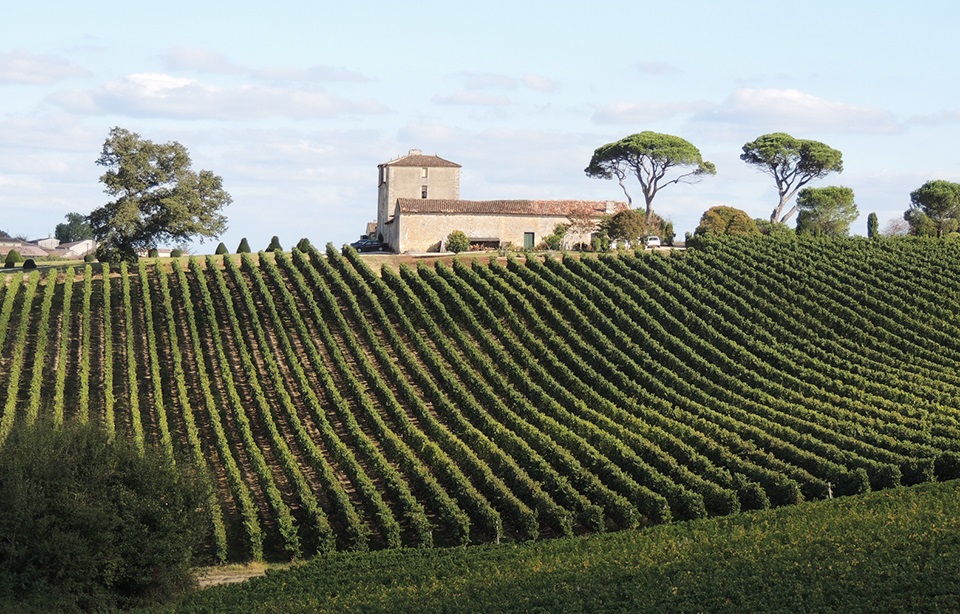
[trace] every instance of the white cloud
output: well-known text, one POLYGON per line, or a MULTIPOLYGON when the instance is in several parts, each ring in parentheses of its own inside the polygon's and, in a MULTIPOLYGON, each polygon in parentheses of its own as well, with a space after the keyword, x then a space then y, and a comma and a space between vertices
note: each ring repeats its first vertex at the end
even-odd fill
POLYGON ((707 108, 708 104, 703 102, 671 103, 637 103, 620 101, 607 104, 595 105, 593 118, 595 122, 603 124, 632 124, 653 122, 667 119, 680 115, 697 112, 707 108))
POLYGON ((280 81, 325 82, 368 82, 373 80, 360 73, 342 68, 337 68, 321 65, 316 65, 305 69, 269 68, 252 71, 251 75, 260 79, 280 81))
POLYGON ((461 91, 451 94, 434 96, 433 101, 439 104, 446 105, 452 105, 493 106, 503 106, 511 103, 510 97, 502 95, 491 95, 473 91, 461 91))
POLYGON ((539 92, 552 92, 559 89, 559 83, 552 79, 539 75, 528 73, 522 77, 522 81, 526 87, 539 92))
POLYGON ((51 101, 69 111, 88 114, 113 114, 137 117, 153 117, 191 119, 246 120, 270 117, 284 117, 296 119, 320 119, 353 114, 374 114, 387 112, 386 106, 374 101, 356 101, 344 99, 319 90, 282 88, 245 85, 226 87, 207 85, 197 80, 156 73, 140 73, 109 82, 95 90, 58 92, 51 97, 51 101))
POLYGON ((244 68, 232 62, 222 55, 205 49, 194 47, 175 47, 163 57, 166 67, 172 71, 187 70, 199 72, 231 74, 240 74, 246 72, 244 68))
POLYGON ((698 119, 738 124, 761 125, 785 131, 806 131, 817 130, 841 132, 885 133, 897 131, 897 124, 891 113, 877 108, 853 105, 827 100, 793 89, 774 89, 740 88, 715 109, 701 114, 698 119))
POLYGON ((69 78, 90 76, 90 72, 80 66, 60 57, 48 55, 38 55, 23 51, 0 52, 0 82, 9 82, 40 85, 51 84, 61 80, 69 78))

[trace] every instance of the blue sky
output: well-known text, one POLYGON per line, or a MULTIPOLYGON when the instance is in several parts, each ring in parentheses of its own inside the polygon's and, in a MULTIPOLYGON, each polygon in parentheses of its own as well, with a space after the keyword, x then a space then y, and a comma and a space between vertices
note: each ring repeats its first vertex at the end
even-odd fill
MULTIPOLYGON (((486 2, 206 2, 37 2, 21 4, 0 26, 0 229, 34 238, 48 236, 69 211, 87 213, 106 202, 95 161, 111 127, 120 126, 157 142, 179 141, 189 149, 195 167, 219 174, 233 197, 224 243, 233 251, 243 236, 258 250, 276 234, 287 249, 305 235, 317 244, 352 242, 376 214, 376 165, 417 148, 462 164, 461 198, 624 199, 616 182, 587 178, 583 172, 595 147, 646 129, 689 139, 719 171, 699 184, 669 186, 656 197, 653 209, 673 220, 679 234, 693 230, 704 210, 719 203, 741 208, 755 217, 768 217, 778 199, 772 179, 739 161, 742 144, 776 130, 824 142, 844 152, 844 172, 813 184, 853 187, 861 215, 851 230, 863 235, 868 212, 877 212, 882 227, 909 207, 909 193, 931 178, 960 181, 960 81, 956 65, 960 2, 934 0, 905 4, 885 1, 777 3, 766 1, 657 3, 611 0, 601 3, 490 0, 486 2)), ((211 253, 217 240, 193 249, 211 253)))

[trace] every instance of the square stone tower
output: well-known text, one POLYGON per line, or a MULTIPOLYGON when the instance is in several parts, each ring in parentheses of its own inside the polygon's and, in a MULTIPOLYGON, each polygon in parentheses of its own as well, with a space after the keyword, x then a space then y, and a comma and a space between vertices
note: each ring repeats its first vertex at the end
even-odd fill
POLYGON ((383 226, 394 217, 397 198, 412 198, 438 200, 458 200, 460 184, 460 165, 434 155, 425 155, 418 149, 411 149, 407 155, 378 165, 379 177, 377 228, 377 239, 386 240, 388 233, 383 226))

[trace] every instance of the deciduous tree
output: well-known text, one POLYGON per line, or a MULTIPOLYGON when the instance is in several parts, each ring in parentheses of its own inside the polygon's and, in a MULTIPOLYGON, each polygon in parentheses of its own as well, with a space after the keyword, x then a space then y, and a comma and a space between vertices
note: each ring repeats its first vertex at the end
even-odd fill
POLYGON ((703 176, 717 174, 714 164, 703 160, 700 151, 688 141, 676 136, 649 131, 645 131, 602 146, 596 149, 585 172, 588 176, 609 179, 616 178, 632 207, 632 199, 625 183, 629 175, 635 176, 641 185, 646 207, 645 212, 648 218, 651 214, 653 201, 657 193, 666 186, 678 183, 697 183, 703 176))
POLYGON ((817 236, 830 235, 844 235, 848 233, 850 224, 859 216, 852 188, 840 186, 830 186, 822 188, 805 188, 799 192, 796 208, 799 212, 797 226, 797 234, 812 234, 817 236))
POLYGON ((221 178, 207 170, 193 171, 187 149, 178 142, 157 144, 123 128, 115 127, 110 132, 97 163, 107 169, 100 178, 105 187, 104 191, 116 199, 91 212, 90 219, 94 237, 98 242, 98 259, 108 261, 137 260, 137 252, 158 244, 174 241, 185 242, 217 236, 226 229, 226 218, 220 211, 231 202, 231 197, 223 188, 221 178))
POLYGON ((799 139, 785 133, 773 133, 758 137, 757 139, 744 145, 741 159, 773 177, 776 183, 780 200, 770 216, 770 221, 785 223, 798 211, 796 205, 784 214, 783 211, 786 205, 800 189, 813 180, 821 178, 833 172, 842 172, 842 153, 818 141, 799 139))
POLYGON ((702 216, 699 224, 695 231, 695 236, 716 235, 759 235, 760 231, 755 220, 742 210, 729 206, 719 205, 709 208, 702 216))
POLYGON ((945 233, 956 231, 960 225, 960 184, 944 180, 933 180, 927 182, 910 194, 911 202, 910 208, 904 215, 904 219, 910 224, 911 234, 920 235, 934 235, 941 238, 945 233))
POLYGON ((62 243, 70 243, 94 238, 93 231, 88 217, 80 213, 72 212, 65 215, 66 222, 56 225, 54 236, 62 243))

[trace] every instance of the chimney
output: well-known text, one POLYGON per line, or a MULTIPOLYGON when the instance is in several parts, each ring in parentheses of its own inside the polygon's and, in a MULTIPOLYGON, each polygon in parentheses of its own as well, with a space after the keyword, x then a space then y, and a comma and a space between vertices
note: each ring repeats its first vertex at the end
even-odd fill
POLYGON ((419 149, 410 149, 408 153, 408 155, 412 156, 415 155, 422 155, 422 151, 419 149))

